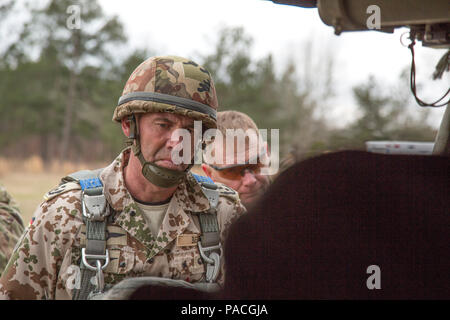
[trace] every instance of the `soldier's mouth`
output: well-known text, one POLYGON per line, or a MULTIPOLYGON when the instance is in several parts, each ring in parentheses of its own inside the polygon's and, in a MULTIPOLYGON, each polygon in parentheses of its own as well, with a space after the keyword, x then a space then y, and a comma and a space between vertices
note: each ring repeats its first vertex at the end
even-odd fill
POLYGON ((177 165, 173 163, 171 159, 162 159, 155 161, 155 163, 160 166, 165 168, 177 170, 181 171, 183 170, 183 166, 181 165, 177 165))

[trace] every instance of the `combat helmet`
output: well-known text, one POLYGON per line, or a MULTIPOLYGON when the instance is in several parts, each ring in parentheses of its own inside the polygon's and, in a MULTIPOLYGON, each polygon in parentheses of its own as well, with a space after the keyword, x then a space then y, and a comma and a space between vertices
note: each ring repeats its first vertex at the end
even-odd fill
POLYGON ((152 183, 158 186, 167 188, 178 184, 186 174, 192 164, 183 172, 171 169, 164 168, 146 160, 141 152, 139 136, 139 127, 134 114, 153 112, 168 112, 183 115, 201 121, 205 128, 217 128, 216 114, 218 106, 217 97, 212 77, 206 69, 191 60, 174 56, 161 56, 149 58, 139 65, 133 72, 126 83, 112 119, 119 122, 126 116, 130 122, 131 133, 129 139, 133 152, 142 164, 142 174, 152 183))

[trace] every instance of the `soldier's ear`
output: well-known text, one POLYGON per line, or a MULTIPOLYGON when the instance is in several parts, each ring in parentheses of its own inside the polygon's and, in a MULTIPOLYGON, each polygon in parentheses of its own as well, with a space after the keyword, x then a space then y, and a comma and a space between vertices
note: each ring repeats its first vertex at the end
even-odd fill
POLYGON ((139 118, 133 114, 129 116, 121 119, 121 123, 122 129, 125 135, 130 139, 135 139, 137 136, 139 131, 137 126, 137 122, 139 118))
POLYGON ((129 137, 130 135, 130 122, 128 118, 126 117, 125 117, 121 119, 121 124, 122 130, 125 135, 125 136, 129 137))

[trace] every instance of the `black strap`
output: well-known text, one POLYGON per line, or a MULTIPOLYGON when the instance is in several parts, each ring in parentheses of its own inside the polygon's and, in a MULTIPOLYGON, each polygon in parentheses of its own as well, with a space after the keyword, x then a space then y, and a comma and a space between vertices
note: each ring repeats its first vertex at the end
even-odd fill
POLYGON ((163 103, 177 106, 186 109, 199 112, 207 115, 216 120, 216 110, 209 106, 199 102, 192 100, 180 97, 154 92, 140 92, 135 92, 129 93, 120 97, 118 103, 119 106, 127 102, 135 100, 153 101, 154 102, 163 103))

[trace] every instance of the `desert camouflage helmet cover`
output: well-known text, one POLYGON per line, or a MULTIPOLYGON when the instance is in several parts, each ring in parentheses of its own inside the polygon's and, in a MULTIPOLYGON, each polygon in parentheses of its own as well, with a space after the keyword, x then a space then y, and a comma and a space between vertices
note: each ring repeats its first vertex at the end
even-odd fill
POLYGON ((207 128, 216 128, 216 111, 218 107, 218 103, 214 84, 210 74, 206 69, 191 60, 174 56, 161 56, 148 58, 136 68, 128 79, 113 115, 113 120, 120 122, 122 118, 135 113, 160 112, 169 112, 184 115, 202 121, 207 128))

